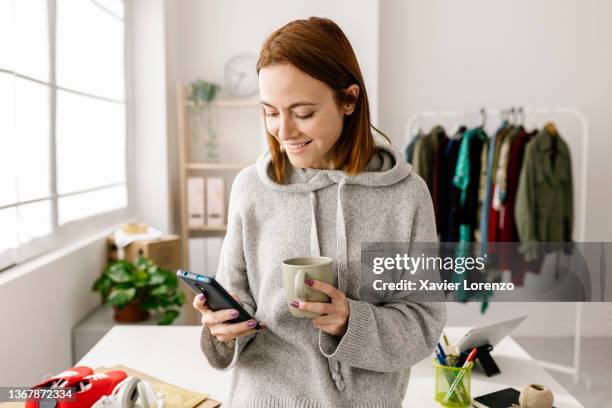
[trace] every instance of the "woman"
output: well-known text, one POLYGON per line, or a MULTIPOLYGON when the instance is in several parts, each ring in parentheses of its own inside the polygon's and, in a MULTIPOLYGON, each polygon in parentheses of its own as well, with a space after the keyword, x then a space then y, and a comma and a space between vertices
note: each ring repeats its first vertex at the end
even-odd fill
POLYGON ((223 245, 217 278, 257 320, 234 324, 224 323, 236 316, 233 310, 210 311, 202 295, 194 299, 194 307, 202 313, 202 350, 211 365, 219 369, 234 368, 230 405, 254 407, 400 407, 407 386, 410 366, 428 356, 433 349, 445 323, 446 311, 444 304, 403 301, 374 305, 360 300, 360 242, 382 242, 436 241, 435 219, 429 192, 424 182, 389 144, 375 145, 364 82, 352 47, 339 27, 329 19, 311 18, 291 22, 273 33, 263 45, 257 66, 261 101, 264 110, 269 151, 237 176, 232 187, 228 215, 228 230, 223 245), (313 289, 326 293, 331 299, 331 303, 293 301, 286 303, 280 266, 284 259, 305 255, 331 257, 336 263, 336 286, 317 281, 306 281, 313 289), (290 314, 289 307, 323 313, 315 319, 298 319, 290 314))

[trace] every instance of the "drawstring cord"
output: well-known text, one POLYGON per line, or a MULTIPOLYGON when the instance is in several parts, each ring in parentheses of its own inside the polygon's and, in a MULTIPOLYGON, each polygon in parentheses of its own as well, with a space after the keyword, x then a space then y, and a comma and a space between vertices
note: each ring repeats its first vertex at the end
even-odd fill
MULTIPOLYGON (((345 180, 343 179, 338 183, 337 200, 337 220, 336 225, 337 257, 337 267, 338 285, 339 289, 346 294, 346 284, 347 280, 346 276, 348 263, 346 231, 343 207, 341 194, 342 188, 345 184, 345 180)), ((310 191, 311 211, 311 234, 310 238, 311 244, 311 256, 320 256, 320 251, 316 221, 316 191, 310 191)), ((346 385, 340 372, 340 365, 338 361, 332 358, 328 358, 328 364, 331 376, 338 390, 343 391, 346 385)))

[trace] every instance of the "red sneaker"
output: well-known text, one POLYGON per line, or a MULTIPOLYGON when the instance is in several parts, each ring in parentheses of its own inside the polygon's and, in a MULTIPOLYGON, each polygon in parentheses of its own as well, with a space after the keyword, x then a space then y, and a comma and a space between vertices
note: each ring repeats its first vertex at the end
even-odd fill
MULTIPOLYGON (((55 388, 63 387, 69 383, 73 383, 89 375, 93 374, 93 370, 89 367, 83 366, 78 366, 69 368, 58 374, 32 387, 34 389, 42 389, 54 387, 55 388)), ((28 399, 25 404, 25 408, 34 408, 38 407, 38 399, 28 399)))
POLYGON ((83 366, 78 366, 76 367, 71 367, 33 387, 32 388, 62 387, 66 382, 76 379, 80 379, 86 376, 93 374, 93 370, 89 367, 83 366))
MULTIPOLYGON (((57 408, 89 408, 104 395, 110 395, 117 384, 127 377, 126 372, 119 370, 116 370, 105 373, 90 374, 85 376, 69 376, 57 386, 64 388, 74 387, 77 391, 73 396, 72 400, 59 400, 55 406, 57 408)), ((38 400, 28 400, 24 408, 39 408, 39 404, 38 400)), ((44 406, 53 406, 48 404, 44 406)))
POLYGON ((114 370, 104 373, 98 373, 89 375, 74 383, 67 386, 76 386, 76 400, 72 402, 67 401, 59 403, 57 408, 89 408, 97 401, 105 395, 110 395, 117 384, 124 380, 128 376, 123 370, 114 370))

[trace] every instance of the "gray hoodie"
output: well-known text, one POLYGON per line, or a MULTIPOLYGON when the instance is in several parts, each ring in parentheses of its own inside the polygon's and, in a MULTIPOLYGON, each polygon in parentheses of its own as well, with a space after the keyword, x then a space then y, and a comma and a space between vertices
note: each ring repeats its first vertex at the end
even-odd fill
POLYGON ((202 331, 201 348, 210 364, 221 371, 233 368, 230 407, 400 407, 406 390, 411 366, 432 353, 446 320, 446 306, 442 303, 421 303, 405 299, 397 302, 375 305, 359 300, 361 242, 435 242, 437 238, 432 202, 426 184, 390 145, 377 145, 377 150, 364 172, 352 177, 341 171, 296 168, 287 160, 286 184, 277 184, 272 177, 271 156, 267 153, 237 175, 231 190, 228 215, 228 229, 222 247, 217 279, 225 287, 239 296, 246 310, 268 325, 269 329, 226 343, 217 341, 205 327, 202 331), (311 320, 292 317, 285 297, 280 266, 284 259, 306 255, 326 256, 334 260, 336 286, 347 295, 350 311, 347 332, 339 338, 314 328, 311 320))

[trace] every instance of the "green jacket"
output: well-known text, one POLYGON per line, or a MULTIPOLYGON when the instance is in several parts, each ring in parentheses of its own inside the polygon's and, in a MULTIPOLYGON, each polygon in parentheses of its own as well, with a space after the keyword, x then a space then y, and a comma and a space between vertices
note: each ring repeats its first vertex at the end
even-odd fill
POLYGON ((527 261, 535 259, 538 255, 534 242, 571 242, 573 222, 573 194, 571 160, 569 148, 560 135, 553 136, 544 128, 527 145, 520 176, 515 207, 515 217, 518 233, 521 243, 521 250, 527 261), (554 164, 552 155, 555 150, 554 164))
POLYGON ((430 192, 432 192, 434 168, 434 157, 436 146, 440 143, 447 137, 444 130, 441 126, 435 126, 428 134, 424 136, 418 141, 414 151, 413 166, 414 170, 425 180, 430 192))

